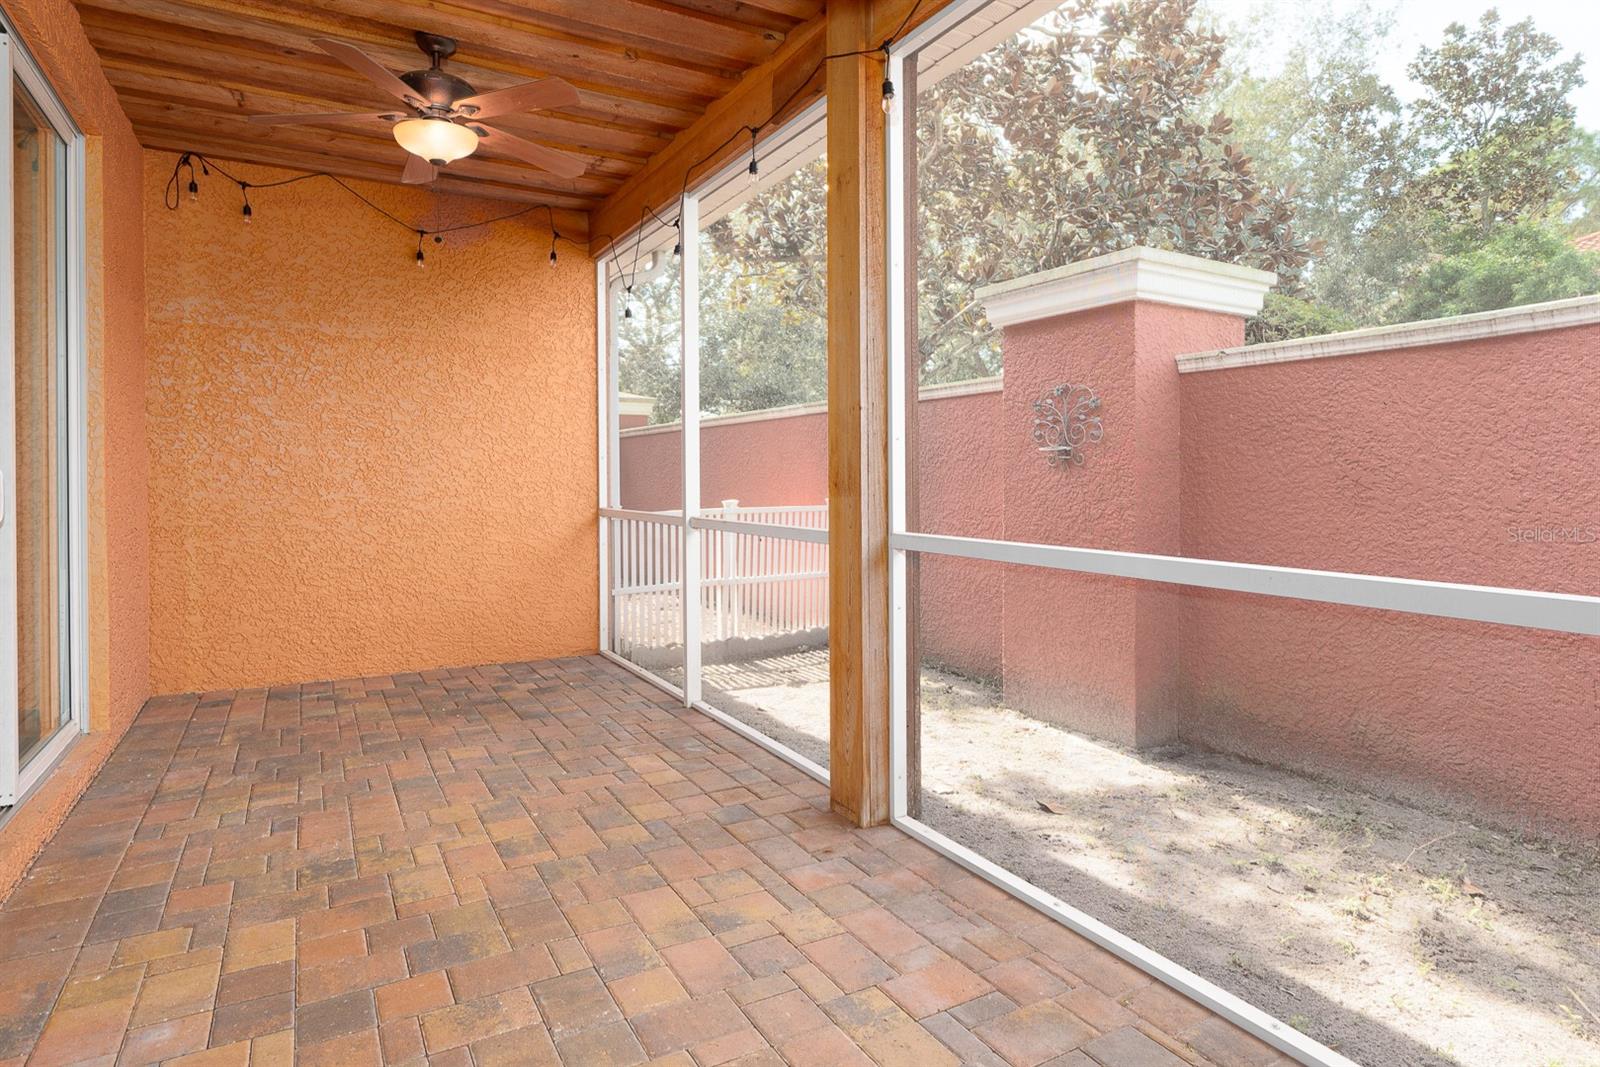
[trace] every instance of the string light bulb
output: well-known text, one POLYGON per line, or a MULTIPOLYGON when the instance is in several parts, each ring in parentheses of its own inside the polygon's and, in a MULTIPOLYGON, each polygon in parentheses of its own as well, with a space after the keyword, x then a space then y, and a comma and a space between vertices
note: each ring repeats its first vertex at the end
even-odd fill
POLYGON ((628 284, 625 288, 624 306, 623 319, 632 319, 631 302, 632 285, 628 284))
POLYGON ((416 266, 420 269, 425 268, 425 256, 423 248, 424 240, 426 235, 425 231, 417 230, 418 242, 415 254, 415 260, 416 266))
POLYGON ((242 216, 245 223, 248 224, 252 221, 253 211, 249 200, 248 191, 249 185, 245 182, 240 182, 239 185, 243 199, 242 212, 242 216))
POLYGON ((885 40, 881 47, 884 70, 884 78, 881 85, 881 105, 884 113, 888 115, 892 113, 895 105, 895 86, 889 75, 891 57, 890 40, 885 40))
POLYGON ((759 172, 757 156, 756 127, 750 127, 751 141, 751 156, 747 171, 748 175, 747 182, 750 187, 754 188, 759 183, 759 172))
POLYGON ((197 202, 199 188, 197 182, 191 172, 191 177, 188 183, 188 195, 190 202, 197 202))
POLYGON ((551 268, 555 269, 558 265, 557 243, 560 238, 559 232, 552 229, 552 235, 551 246, 548 259, 551 268))
POLYGON ((251 204, 246 200, 242 207, 242 215, 244 223, 251 224, 253 214, 251 204))

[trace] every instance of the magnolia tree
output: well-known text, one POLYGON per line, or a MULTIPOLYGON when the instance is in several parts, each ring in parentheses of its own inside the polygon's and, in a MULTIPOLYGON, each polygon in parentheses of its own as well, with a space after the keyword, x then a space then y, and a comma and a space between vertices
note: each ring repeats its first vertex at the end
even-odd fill
POLYGON ((973 296, 985 284, 1141 244, 1269 269, 1292 280, 1307 262, 1312 249, 1295 228, 1290 196, 1259 178, 1250 156, 1234 142, 1232 119, 1207 107, 1220 76, 1225 43, 1221 35, 1198 27, 1194 0, 1135 0, 1105 4, 1077 0, 929 87, 918 101, 918 348, 926 381, 946 381, 998 371, 999 349, 973 296))

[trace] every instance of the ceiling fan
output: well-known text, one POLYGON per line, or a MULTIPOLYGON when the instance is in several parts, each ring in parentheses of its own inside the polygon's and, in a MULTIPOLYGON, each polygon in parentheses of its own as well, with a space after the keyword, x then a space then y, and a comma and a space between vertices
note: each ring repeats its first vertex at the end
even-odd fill
POLYGON ((468 82, 442 69, 442 63, 457 51, 455 39, 419 31, 414 35, 419 48, 432 59, 430 67, 396 75, 357 47, 345 42, 323 37, 311 42, 406 104, 407 112, 253 115, 249 121, 270 125, 319 124, 369 118, 392 122, 395 140, 409 153, 400 181, 418 185, 435 180, 438 168, 476 152, 480 143, 564 178, 576 178, 585 172, 586 162, 578 156, 544 146, 487 125, 480 120, 518 111, 566 107, 579 103, 577 90, 560 78, 541 79, 479 94, 468 82))

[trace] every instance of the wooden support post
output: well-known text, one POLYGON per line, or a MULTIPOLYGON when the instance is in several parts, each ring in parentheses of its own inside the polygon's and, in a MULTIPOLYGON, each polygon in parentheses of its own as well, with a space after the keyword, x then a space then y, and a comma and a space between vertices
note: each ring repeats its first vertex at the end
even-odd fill
MULTIPOLYGON (((831 807, 863 826, 885 823, 890 817, 889 701, 890 697, 888 503, 889 430, 888 409, 888 309, 886 275, 886 186, 884 114, 881 106, 882 56, 869 54, 833 59, 826 64, 828 183, 827 201, 830 634, 831 711, 830 718, 831 807)), ((834 55, 874 49, 872 0, 829 0, 825 47, 834 55)))

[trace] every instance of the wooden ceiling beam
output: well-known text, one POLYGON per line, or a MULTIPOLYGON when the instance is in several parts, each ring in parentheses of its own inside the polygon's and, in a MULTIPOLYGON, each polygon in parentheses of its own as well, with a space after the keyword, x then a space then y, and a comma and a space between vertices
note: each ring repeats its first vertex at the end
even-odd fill
MULTIPOLYGON (((169 68, 127 63, 111 56, 103 64, 104 74, 120 95, 217 113, 252 114, 356 112, 368 103, 363 99, 298 94, 271 87, 238 88, 198 74, 177 73, 169 68)), ((510 132, 554 145, 587 145, 590 152, 627 161, 635 168, 669 141, 663 136, 638 132, 604 123, 576 121, 557 111, 497 117, 494 124, 510 132)))
MULTIPOLYGON (((760 126, 767 132, 823 95, 824 72, 817 68, 826 52, 827 13, 825 9, 789 35, 783 47, 764 63, 750 70, 733 90, 711 105, 701 118, 688 127, 593 212, 591 253, 599 257, 610 242, 623 236, 638 225, 647 208, 659 211, 669 210, 689 176, 689 183, 714 171, 748 146, 748 140, 735 136, 744 126, 760 126), (784 100, 790 100, 782 115, 773 112, 784 100)), ((869 5, 869 41, 882 42, 898 31, 909 32, 939 12, 953 0, 873 0, 869 5)))
MULTIPOLYGON (((376 111, 391 103, 374 93, 369 83, 335 69, 287 64, 257 49, 218 43, 203 51, 188 42, 126 36, 97 29, 91 32, 104 68, 133 71, 148 76, 219 85, 246 95, 263 92, 279 94, 298 93, 303 99, 322 101, 337 110, 376 111)), ((603 114, 594 107, 540 113, 548 117, 666 140, 701 112, 683 109, 646 107, 629 113, 620 110, 621 103, 612 97, 613 111, 603 114)))
POLYGON ((926 22, 953 0, 875 0, 871 13, 871 40, 875 42, 886 40, 898 31, 902 36, 926 22))
MULTIPOLYGON (((265 46, 278 61, 295 60, 317 69, 349 71, 309 43, 314 36, 330 36, 355 44, 398 73, 427 65, 409 30, 375 20, 373 14, 395 11, 395 5, 367 0, 324 0, 314 10, 279 2, 265 10, 239 0, 78 0, 79 10, 92 41, 98 44, 97 33, 150 37, 218 48, 250 42, 265 46)), ((592 93, 630 92, 640 99, 680 107, 696 107, 730 89, 734 80, 725 75, 594 48, 568 47, 534 35, 518 34, 498 25, 484 31, 500 33, 501 46, 493 51, 485 47, 473 53, 471 38, 464 39, 464 51, 449 62, 451 70, 483 91, 538 77, 559 76, 592 93)), ((435 15, 417 13, 418 28, 438 32, 453 28, 460 34, 467 30, 435 15)))
MULTIPOLYGON (((807 105, 820 94, 826 0, 73 0, 81 22, 140 137, 156 147, 225 152, 231 158, 301 166, 394 181, 388 129, 358 120, 301 127, 268 127, 245 122, 251 114, 375 113, 393 105, 382 90, 310 44, 320 35, 350 42, 396 73, 426 66, 413 38, 415 30, 447 35, 461 43, 448 68, 483 93, 541 77, 562 77, 577 89, 579 102, 569 109, 504 116, 494 123, 507 132, 589 160, 587 173, 571 183, 488 153, 459 162, 442 182, 491 197, 562 196, 564 207, 604 211, 603 233, 631 230, 644 207, 668 208, 684 181, 703 177, 749 144, 734 144, 743 125, 761 125, 763 136, 785 116, 771 116, 774 105, 792 97, 791 111, 807 105)), ((917 0, 870 0, 900 18, 917 0)))
MULTIPOLYGON (((391 126, 380 120, 352 120, 348 122, 298 126, 256 125, 237 112, 221 112, 130 93, 120 97, 122 108, 136 127, 147 124, 176 129, 193 129, 199 132, 215 131, 241 140, 259 139, 289 143, 299 134, 333 143, 349 140, 353 143, 369 143, 392 153, 403 152, 394 140, 391 126)), ((588 171, 577 179, 549 179, 580 191, 612 190, 636 169, 627 162, 584 151, 577 153, 588 161, 588 171)), ((547 173, 529 164, 494 153, 485 146, 465 161, 501 164, 536 176, 547 173)))
POLYGON ((674 0, 675 5, 726 18, 743 20, 754 24, 792 27, 817 17, 825 6, 823 0, 674 0))
MULTIPOLYGON (((588 39, 572 35, 531 32, 524 20, 480 13, 442 0, 431 0, 427 4, 397 3, 392 0, 317 0, 313 9, 318 16, 332 14, 384 27, 407 38, 418 29, 458 38, 462 49, 450 63, 464 61, 489 69, 504 68, 524 78, 529 64, 539 64, 539 69, 571 79, 606 78, 642 85, 655 92, 670 88, 697 95, 721 95, 749 64, 731 61, 705 63, 669 48, 641 49, 608 39, 588 39)), ((275 11, 281 6, 276 0, 190 0, 208 3, 256 3, 275 11)))
POLYGON ((758 27, 708 13, 666 7, 632 0, 450 0, 454 8, 472 13, 532 21, 578 35, 618 42, 644 51, 692 58, 696 62, 746 67, 764 61, 781 43, 786 31, 771 27, 758 27))
MULTIPOLYGON (((786 115, 798 112, 822 94, 820 66, 824 52, 826 16, 820 16, 793 31, 774 57, 749 72, 734 90, 711 105, 700 119, 686 129, 596 209, 592 221, 592 255, 600 256, 611 241, 622 237, 638 225, 646 210, 669 211, 685 184, 709 174, 735 155, 748 149, 749 139, 739 133, 746 126, 766 124, 778 105, 789 99, 786 115)), ((786 116, 777 116, 774 126, 786 116)))

